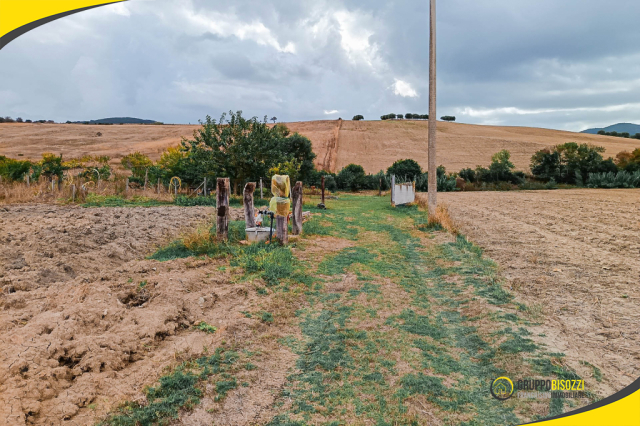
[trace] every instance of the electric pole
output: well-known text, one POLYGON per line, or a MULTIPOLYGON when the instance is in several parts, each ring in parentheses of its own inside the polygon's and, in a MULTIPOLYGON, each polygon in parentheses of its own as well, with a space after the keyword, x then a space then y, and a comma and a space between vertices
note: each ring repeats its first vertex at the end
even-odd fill
POLYGON ((428 211, 429 215, 435 214, 437 203, 437 173, 436 150, 436 128, 437 124, 436 105, 436 0, 430 0, 430 35, 429 58, 429 117, 428 140, 428 211))

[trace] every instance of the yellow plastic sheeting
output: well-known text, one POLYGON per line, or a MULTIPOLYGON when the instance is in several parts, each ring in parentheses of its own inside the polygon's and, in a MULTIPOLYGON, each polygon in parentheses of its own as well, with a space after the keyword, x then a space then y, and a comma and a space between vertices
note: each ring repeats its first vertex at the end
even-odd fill
POLYGON ((289 197, 291 188, 290 181, 290 177, 287 175, 273 175, 271 183, 271 191, 274 196, 270 201, 270 210, 280 216, 288 216, 290 210, 291 202, 289 197))

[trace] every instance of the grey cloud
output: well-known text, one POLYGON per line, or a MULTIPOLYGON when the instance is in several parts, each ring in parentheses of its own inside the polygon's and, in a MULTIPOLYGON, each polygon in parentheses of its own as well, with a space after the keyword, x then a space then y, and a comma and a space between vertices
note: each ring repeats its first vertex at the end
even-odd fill
MULTIPOLYGON (((233 3, 199 0, 153 2, 131 0, 121 9, 110 6, 69 17, 42 27, 10 43, 0 53, 0 114, 61 121, 128 115, 174 122, 194 122, 208 114, 215 116, 230 109, 242 109, 249 115, 275 115, 284 120, 325 119, 324 110, 338 110, 343 119, 361 113, 370 119, 389 112, 427 112, 428 74, 428 2, 412 0, 387 1, 319 0, 314 2, 241 0, 233 3), (420 95, 412 98, 395 95, 392 86, 397 78, 406 82, 420 95)), ((537 126, 575 130, 622 121, 640 121, 640 107, 634 106, 640 97, 640 28, 636 24, 640 3, 628 0, 611 3, 592 0, 521 0, 516 2, 453 0, 438 2, 438 71, 439 115, 454 114, 463 122, 537 126)))

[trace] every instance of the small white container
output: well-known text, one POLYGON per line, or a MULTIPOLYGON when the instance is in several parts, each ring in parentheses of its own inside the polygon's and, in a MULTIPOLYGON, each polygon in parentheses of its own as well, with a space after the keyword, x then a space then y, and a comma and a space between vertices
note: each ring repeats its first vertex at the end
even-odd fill
MULTIPOLYGON (((270 228, 260 227, 253 228, 247 228, 246 233, 247 241, 252 242, 261 242, 268 241, 270 233, 270 228)), ((275 235, 275 228, 273 231, 273 235, 275 235)))

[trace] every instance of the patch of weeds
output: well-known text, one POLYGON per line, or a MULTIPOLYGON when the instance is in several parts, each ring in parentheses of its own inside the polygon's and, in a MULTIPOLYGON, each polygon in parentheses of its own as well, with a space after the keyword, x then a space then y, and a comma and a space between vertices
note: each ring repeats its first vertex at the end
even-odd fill
POLYGON ((268 295, 268 292, 266 288, 260 287, 256 289, 257 294, 262 295, 268 295))
POLYGON ((214 334, 217 330, 217 328, 213 326, 206 323, 206 322, 203 321, 201 322, 195 326, 195 328, 206 333, 210 334, 214 334))
POLYGON ((140 290, 144 289, 147 285, 148 284, 146 280, 141 282, 138 285, 138 290, 140 290))
POLYGON ((177 241, 170 244, 166 247, 162 248, 157 251, 152 255, 147 258, 150 259, 159 261, 164 262, 176 259, 185 258, 195 256, 195 253, 185 247, 185 245, 181 242, 177 241))
POLYGON ((247 318, 252 318, 253 315, 249 312, 245 311, 241 311, 242 314, 247 318))
POLYGON ((251 371, 257 369, 257 366, 251 363, 247 363, 246 365, 245 363, 245 368, 247 371, 251 371))
POLYGON ((586 361, 581 361, 581 364, 584 365, 588 366, 592 368, 593 374, 594 379, 598 382, 602 382, 602 373, 600 369, 592 364, 586 361))
POLYGON ((437 340, 443 339, 446 335, 446 331, 443 327, 432 322, 429 316, 418 315, 413 311, 409 309, 405 309, 397 318, 405 322, 397 327, 410 333, 422 336, 428 336, 437 340))
POLYGON ((216 391, 218 395, 213 399, 216 401, 218 401, 226 397, 226 396, 229 391, 237 388, 237 382, 235 378, 230 379, 232 380, 225 380, 219 381, 215 383, 216 391))
POLYGON ((273 314, 265 311, 266 312, 262 312, 260 318, 261 322, 265 323, 270 324, 274 322, 274 319, 273 314))

